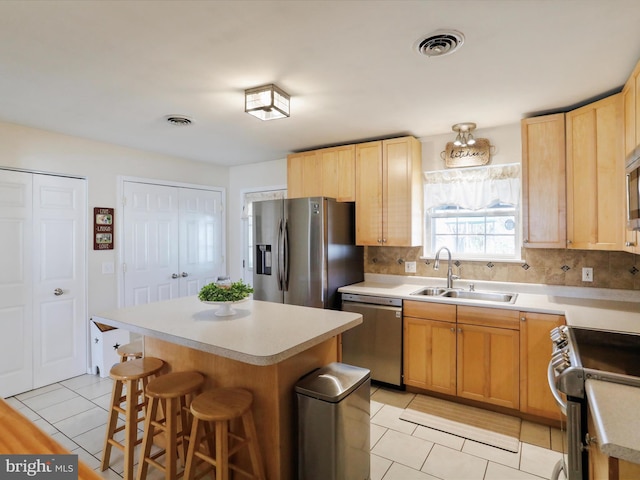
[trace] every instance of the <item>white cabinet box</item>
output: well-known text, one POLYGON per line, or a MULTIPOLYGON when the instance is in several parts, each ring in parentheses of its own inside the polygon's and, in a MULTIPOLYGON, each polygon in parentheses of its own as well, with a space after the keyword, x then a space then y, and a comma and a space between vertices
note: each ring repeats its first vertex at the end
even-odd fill
POLYGON ((107 377, 112 366, 120 361, 117 351, 117 348, 130 342, 130 332, 91 321, 91 340, 92 372, 98 374, 102 377, 107 377))

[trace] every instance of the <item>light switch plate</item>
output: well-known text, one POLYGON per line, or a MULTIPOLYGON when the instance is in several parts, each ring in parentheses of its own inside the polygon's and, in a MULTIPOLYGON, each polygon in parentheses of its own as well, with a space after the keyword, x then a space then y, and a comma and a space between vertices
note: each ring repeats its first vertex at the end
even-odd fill
POLYGON ((405 262, 405 272, 408 273, 416 273, 416 262, 414 261, 412 262, 405 262))
POLYGON ((582 268, 582 281, 585 282, 593 282, 593 268, 589 267, 584 267, 586 268, 582 268))

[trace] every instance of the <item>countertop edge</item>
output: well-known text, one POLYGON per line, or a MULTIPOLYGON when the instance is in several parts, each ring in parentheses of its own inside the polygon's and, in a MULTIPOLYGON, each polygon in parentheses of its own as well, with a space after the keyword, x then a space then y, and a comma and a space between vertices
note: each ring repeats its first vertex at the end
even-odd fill
POLYGON ((596 431, 597 447, 606 455, 628 461, 633 463, 640 464, 640 419, 628 415, 640 402, 640 388, 588 379, 585 386, 589 405, 596 431))
POLYGON ((350 329, 362 323, 362 318, 355 319, 336 327, 330 329, 319 335, 273 355, 262 356, 249 354, 206 343, 194 341, 186 338, 130 324, 98 315, 91 316, 91 321, 122 329, 145 336, 150 336, 161 340, 195 349, 256 366, 267 366, 279 363, 350 329))

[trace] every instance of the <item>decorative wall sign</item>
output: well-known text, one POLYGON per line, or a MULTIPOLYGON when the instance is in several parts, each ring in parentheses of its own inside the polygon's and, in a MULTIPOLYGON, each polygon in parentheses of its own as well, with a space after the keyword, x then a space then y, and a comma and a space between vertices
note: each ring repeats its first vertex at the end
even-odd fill
POLYGON ((110 208, 94 207, 94 250, 110 250, 114 248, 114 209, 110 208))
POLYGON ((447 143, 445 151, 441 152, 441 157, 445 162, 446 168, 452 168, 476 166, 481 166, 489 163, 492 151, 492 147, 488 139, 478 138, 474 145, 460 146, 456 146, 451 142, 447 143))

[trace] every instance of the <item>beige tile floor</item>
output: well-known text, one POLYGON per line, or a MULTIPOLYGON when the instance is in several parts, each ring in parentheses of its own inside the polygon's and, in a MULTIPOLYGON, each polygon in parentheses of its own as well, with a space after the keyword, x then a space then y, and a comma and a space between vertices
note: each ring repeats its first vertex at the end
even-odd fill
MULTIPOLYGON (((400 414, 413 398, 413 394, 372 387, 371 403, 371 480, 414 480, 425 479, 460 480, 533 480, 548 479, 561 454, 552 449, 559 441, 559 431, 524 421, 519 453, 509 452, 400 420, 400 414)), ((92 468, 99 470, 112 383, 110 379, 91 375, 84 375, 6 399, 9 403, 92 468)), ((122 480, 122 455, 117 449, 113 449, 111 467, 101 474, 105 479, 122 480)), ((149 480, 161 479, 160 472, 150 467, 149 480)))

